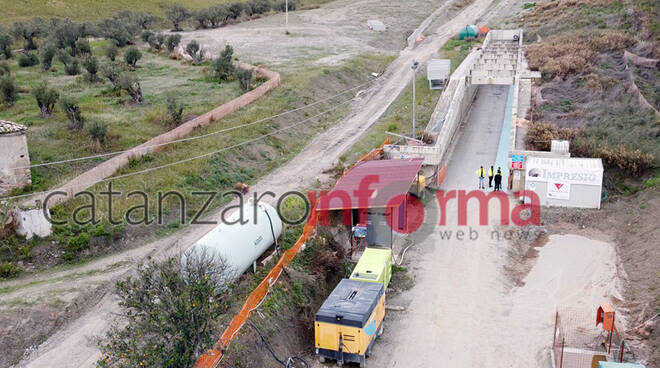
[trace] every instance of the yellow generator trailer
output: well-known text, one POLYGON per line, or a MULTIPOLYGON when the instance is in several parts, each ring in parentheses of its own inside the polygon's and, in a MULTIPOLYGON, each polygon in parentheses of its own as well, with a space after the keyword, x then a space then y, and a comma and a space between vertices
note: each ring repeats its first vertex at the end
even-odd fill
POLYGON ((350 277, 351 280, 370 282, 382 283, 386 290, 391 280, 392 268, 392 250, 389 248, 383 248, 367 247, 363 253, 353 271, 350 277))
POLYGON ((343 279, 325 301, 316 314, 315 319, 315 351, 321 363, 327 359, 336 360, 340 366, 347 362, 359 363, 361 368, 366 366, 366 357, 370 354, 377 336, 382 335, 385 312, 385 295, 383 283, 365 282, 343 279))

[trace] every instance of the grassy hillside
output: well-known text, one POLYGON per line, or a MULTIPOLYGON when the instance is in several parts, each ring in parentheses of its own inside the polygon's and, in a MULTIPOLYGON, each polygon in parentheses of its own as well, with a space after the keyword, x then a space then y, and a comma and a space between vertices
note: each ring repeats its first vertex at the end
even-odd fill
MULTIPOLYGON (((27 20, 37 17, 49 18, 54 17, 67 17, 77 21, 95 21, 109 17, 120 11, 129 10, 136 12, 145 12, 153 14, 160 18, 165 18, 164 9, 169 4, 179 4, 191 9, 199 9, 223 3, 229 3, 242 0, 146 0, 139 1, 127 0, 100 1, 96 0, 52 0, 48 1, 38 0, 26 0, 22 1, 10 0, 0 0, 0 7, 3 11, 0 15, 0 24, 9 25, 16 21, 27 20)), ((327 0, 297 0, 298 9, 317 6, 327 0)))
POLYGON ((627 192, 633 178, 638 185, 660 167, 660 103, 657 92, 660 88, 660 73, 656 67, 640 65, 623 56, 626 52, 647 59, 660 59, 660 42, 657 19, 657 8, 644 1, 592 0, 560 0, 539 3, 521 14, 519 21, 525 30, 527 43, 526 56, 531 67, 542 72, 543 77, 530 118, 534 121, 527 138, 528 145, 537 149, 547 145, 549 139, 558 138, 572 139, 571 150, 574 155, 602 158, 608 170, 605 185, 611 190, 627 192))

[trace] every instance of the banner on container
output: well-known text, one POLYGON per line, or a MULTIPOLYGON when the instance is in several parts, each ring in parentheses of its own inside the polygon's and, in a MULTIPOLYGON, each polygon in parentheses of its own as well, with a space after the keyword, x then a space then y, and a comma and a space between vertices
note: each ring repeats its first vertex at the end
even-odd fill
POLYGON ((547 198, 557 199, 564 200, 569 200, 570 196, 570 183, 566 182, 549 181, 548 183, 547 198))

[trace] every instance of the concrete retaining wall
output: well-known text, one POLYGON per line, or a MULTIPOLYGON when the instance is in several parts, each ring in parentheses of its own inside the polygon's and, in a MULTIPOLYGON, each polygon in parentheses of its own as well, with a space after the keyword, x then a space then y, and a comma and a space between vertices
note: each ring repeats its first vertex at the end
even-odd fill
POLYGON ((67 196, 61 195, 52 197, 47 204, 49 208, 55 205, 66 201, 71 198, 77 193, 86 189, 99 181, 112 176, 118 169, 127 165, 131 159, 138 158, 145 154, 157 151, 162 145, 187 136, 197 127, 206 126, 234 112, 258 99, 280 84, 280 74, 263 68, 239 62, 237 66, 243 69, 253 69, 258 76, 267 78, 268 80, 253 90, 246 93, 208 112, 146 142, 126 152, 112 158, 87 171, 61 186, 46 193, 37 194, 21 202, 22 206, 31 206, 37 201, 43 201, 48 194, 57 191, 66 192, 67 196))

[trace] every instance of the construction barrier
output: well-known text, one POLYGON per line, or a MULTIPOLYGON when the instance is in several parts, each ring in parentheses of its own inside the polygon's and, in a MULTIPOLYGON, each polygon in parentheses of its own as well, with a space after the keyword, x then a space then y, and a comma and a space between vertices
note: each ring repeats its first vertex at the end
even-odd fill
MULTIPOLYGON (((320 200, 320 197, 313 206, 307 223, 304 227, 301 235, 294 245, 283 253, 281 257, 277 263, 255 289, 247 298, 241 309, 233 319, 213 347, 199 358, 194 367, 197 368, 214 368, 218 367, 222 356, 222 350, 228 347, 231 341, 235 338, 242 327, 255 309, 259 306, 266 296, 272 286, 276 283, 284 268, 290 263, 300 250, 303 244, 308 240, 315 228, 318 221, 318 215, 315 210, 320 200)), ((383 154, 383 147, 389 143, 389 137, 380 147, 362 155, 358 161, 351 168, 361 162, 372 160, 383 154)), ((342 180, 345 175, 350 171, 350 169, 342 174, 338 181, 342 180)))
POLYGON ((623 362, 625 347, 625 340, 618 333, 612 334, 600 329, 595 325, 592 311, 561 310, 556 312, 552 354, 553 363, 555 368, 588 368, 597 367, 599 361, 610 361, 623 362))

